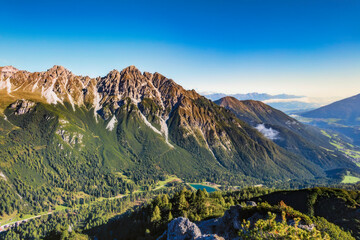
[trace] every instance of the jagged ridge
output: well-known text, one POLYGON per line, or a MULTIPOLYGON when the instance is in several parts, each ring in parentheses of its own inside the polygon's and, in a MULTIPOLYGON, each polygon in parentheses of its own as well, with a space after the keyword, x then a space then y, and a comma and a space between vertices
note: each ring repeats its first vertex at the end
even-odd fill
MULTIPOLYGON (((84 108, 93 113, 96 120, 101 119, 106 122, 106 130, 112 131, 122 124, 129 114, 144 122, 153 132, 162 136, 170 149, 178 147, 185 150, 204 163, 215 164, 217 168, 236 173, 240 173, 264 179, 279 178, 283 179, 292 178, 310 178, 324 174, 318 166, 300 156, 296 156, 279 147, 269 140, 265 138, 257 131, 244 122, 237 119, 235 115, 198 94, 193 90, 189 91, 184 89, 173 81, 157 73, 152 74, 147 72, 141 73, 135 66, 130 66, 120 71, 114 70, 103 77, 92 78, 85 76, 77 76, 61 66, 55 66, 44 72, 33 72, 21 71, 7 67, 1 69, 0 85, 3 91, 6 91, 11 103, 17 99, 28 99, 58 106, 70 106, 74 112, 78 108, 84 108)), ((122 141, 127 141, 121 137, 122 141)))

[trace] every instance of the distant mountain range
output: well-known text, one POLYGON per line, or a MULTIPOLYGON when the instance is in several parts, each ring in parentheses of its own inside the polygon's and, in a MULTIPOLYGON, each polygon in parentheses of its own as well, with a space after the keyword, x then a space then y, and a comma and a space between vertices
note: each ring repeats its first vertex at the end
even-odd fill
POLYGON ((346 125, 360 126, 360 94, 347 98, 330 104, 317 109, 300 114, 302 116, 310 118, 330 119, 334 119, 338 123, 346 125))
POLYGON ((300 116, 306 119, 300 118, 299 119, 311 124, 319 127, 336 131, 343 134, 348 137, 352 139, 353 143, 360 146, 360 94, 347 98, 308 112, 300 113, 300 116))
POLYGON ((291 95, 285 94, 271 95, 266 93, 262 93, 252 92, 254 93, 238 94, 231 94, 217 93, 205 94, 206 97, 214 101, 227 96, 231 96, 238 99, 239 100, 255 100, 262 101, 272 99, 292 99, 301 98, 302 96, 291 95))
POLYGON ((320 105, 319 103, 309 102, 306 97, 286 94, 271 95, 266 93, 261 93, 253 92, 255 93, 239 94, 231 94, 217 93, 205 94, 203 95, 213 101, 219 100, 219 99, 224 97, 229 96, 233 97, 239 100, 251 100, 262 101, 267 104, 275 108, 288 113, 301 112, 319 107, 320 105))

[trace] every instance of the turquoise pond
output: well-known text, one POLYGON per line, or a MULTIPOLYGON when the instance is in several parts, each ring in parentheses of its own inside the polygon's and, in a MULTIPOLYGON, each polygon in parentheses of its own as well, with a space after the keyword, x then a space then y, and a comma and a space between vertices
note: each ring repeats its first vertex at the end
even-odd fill
POLYGON ((189 185, 197 190, 200 189, 204 189, 209 193, 217 191, 218 190, 214 188, 209 186, 198 184, 191 184, 189 185))

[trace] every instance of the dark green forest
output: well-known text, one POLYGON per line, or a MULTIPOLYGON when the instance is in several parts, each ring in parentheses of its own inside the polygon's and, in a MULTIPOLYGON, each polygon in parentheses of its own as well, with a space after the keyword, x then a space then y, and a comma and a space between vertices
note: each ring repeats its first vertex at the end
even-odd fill
POLYGON ((304 239, 341 239, 352 239, 360 237, 359 233, 360 225, 355 211, 360 207, 360 191, 329 188, 317 188, 288 191, 278 191, 273 189, 259 188, 245 188, 239 191, 207 193, 204 189, 195 191, 186 188, 180 189, 154 196, 147 193, 135 194, 125 198, 109 200, 87 204, 44 217, 29 221, 7 232, 1 234, 1 239, 86 239, 90 238, 105 239, 156 239, 167 229, 167 223, 180 216, 189 218, 192 222, 198 222, 209 219, 221 217, 231 206, 238 205, 243 206, 240 213, 244 221, 255 213, 269 216, 260 220, 253 227, 244 222, 245 231, 238 234, 246 239, 258 239, 258 232, 277 234, 285 239, 292 234, 296 234, 304 239), (294 228, 283 221, 274 221, 276 215, 286 219, 294 219, 305 224, 314 224, 317 231, 307 232, 294 228), (253 207, 245 205, 248 200, 253 200, 257 202, 257 206, 253 207), (334 207, 339 210, 334 216, 334 207), (335 221, 335 216, 344 222, 335 221), (303 203, 304 208, 299 207, 299 203, 303 203), (301 197, 308 200, 302 202, 301 197))

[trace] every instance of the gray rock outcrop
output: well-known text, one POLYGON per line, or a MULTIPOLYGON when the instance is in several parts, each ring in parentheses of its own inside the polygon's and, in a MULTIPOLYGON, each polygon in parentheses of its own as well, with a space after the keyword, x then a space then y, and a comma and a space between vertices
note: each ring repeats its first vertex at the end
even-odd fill
POLYGON ((30 112, 36 104, 34 102, 27 100, 18 100, 10 106, 12 107, 10 108, 15 109, 15 115, 22 115, 30 112))
POLYGON ((173 220, 173 221, 169 223, 168 228, 167 235, 167 239, 176 240, 196 239, 200 237, 201 236, 201 232, 197 225, 193 223, 188 219, 186 218, 180 217, 173 220))
POLYGON ((220 237, 215 234, 202 234, 199 228, 196 224, 192 222, 188 219, 183 217, 180 217, 175 219, 168 224, 168 229, 160 238, 159 236, 158 240, 168 239, 166 240, 190 240, 194 239, 199 240, 222 240, 224 239, 220 237))

